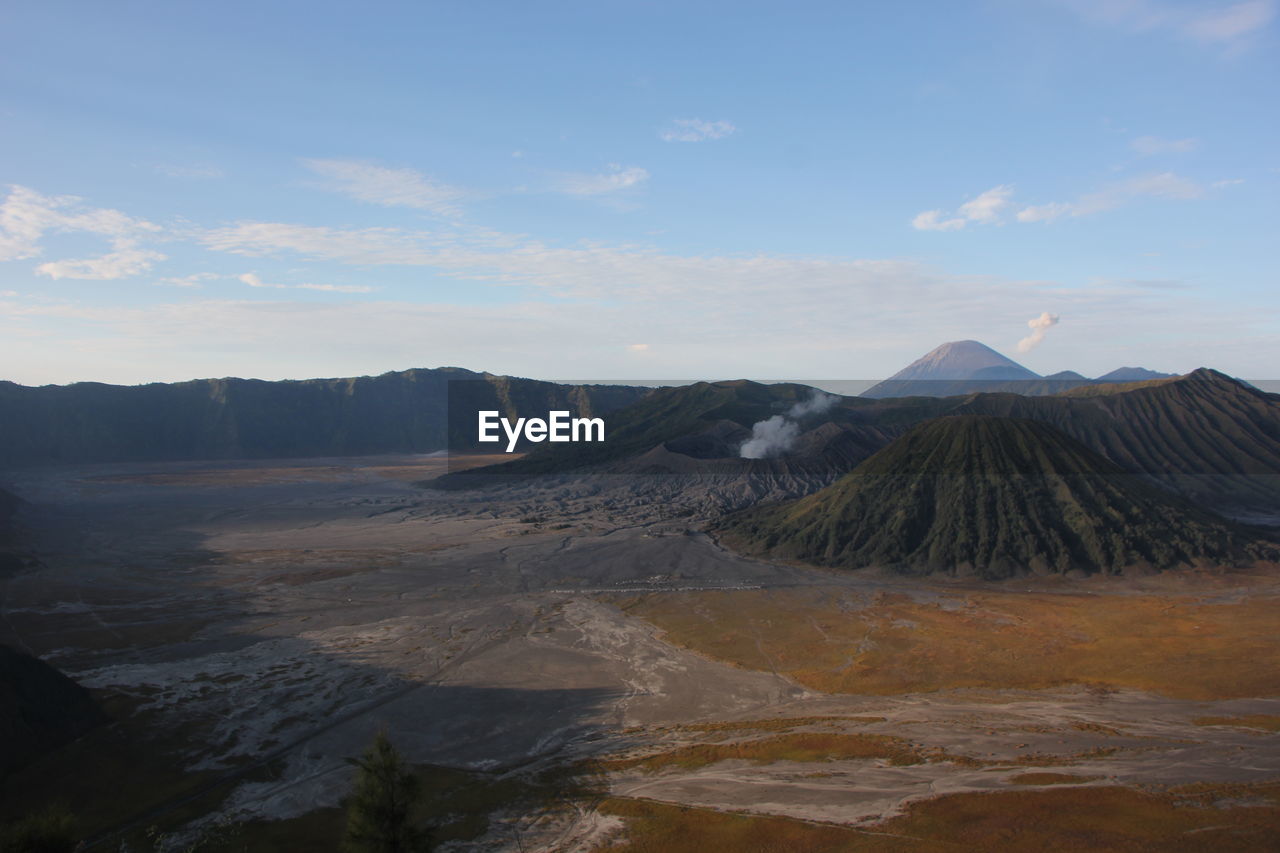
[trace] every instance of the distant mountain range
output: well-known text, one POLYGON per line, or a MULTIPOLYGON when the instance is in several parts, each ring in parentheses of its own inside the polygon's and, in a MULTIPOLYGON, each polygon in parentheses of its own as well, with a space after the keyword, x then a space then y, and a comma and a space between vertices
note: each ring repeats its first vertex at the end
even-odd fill
POLYGON ((920 396, 944 397, 977 392, 1007 392, 1035 396, 1053 394, 1088 384, 1142 381, 1169 377, 1173 375, 1136 367, 1123 367, 1093 379, 1089 379, 1074 371, 1068 370, 1042 377, 978 341, 965 340, 944 343, 884 381, 863 392, 862 396, 877 398, 920 396))
POLYGON ((956 415, 932 419, 908 431, 832 485, 800 500, 750 509, 729 517, 718 528, 727 544, 748 552, 838 568, 877 566, 901 574, 949 573, 999 579, 1026 573, 1103 572, 1232 564, 1278 558, 1280 550, 1242 527, 1220 519, 1119 466, 1043 422, 990 415, 956 415))
MULTIPOLYGON (((652 388, 620 385, 566 385, 445 367, 392 372, 372 377, 271 381, 228 378, 127 386, 87 383, 30 387, 0 380, 0 469, 53 464, 253 458, 318 457, 476 448, 471 418, 447 416, 449 383, 466 380, 466 411, 493 408, 510 417, 543 416, 552 409, 566 409, 587 417, 610 413, 645 398, 652 388)), ((946 343, 862 395, 868 397, 949 396, 977 391, 1003 391, 1031 395, 1057 393, 1090 383, 1070 371, 1043 378, 976 341, 946 343)), ((1092 382, 1128 382, 1166 376, 1140 368, 1122 368, 1092 382)), ((679 421, 660 414, 651 419, 666 429, 679 421)))
POLYGON ((128 386, 88 383, 34 388, 0 381, 0 468, 71 463, 333 456, 434 451, 474 443, 474 419, 459 418, 452 436, 447 416, 450 382, 465 381, 465 401, 472 409, 491 408, 510 416, 544 416, 553 408, 593 417, 637 401, 652 389, 626 386, 564 385, 446 367, 393 372, 374 377, 275 381, 216 379, 128 386))
POLYGON ((1129 472, 1143 475, 1194 500, 1226 508, 1274 509, 1280 505, 1280 395, 1269 394, 1207 368, 1182 376, 1128 383, 1087 384, 1053 396, 1024 396, 1012 393, 973 393, 956 396, 890 398, 838 397, 825 410, 792 419, 795 429, 790 444, 762 458, 742 458, 741 448, 761 423, 784 415, 816 392, 802 385, 766 385, 740 380, 658 389, 639 401, 610 415, 608 441, 595 445, 542 445, 518 461, 449 475, 438 483, 443 487, 466 487, 503 477, 590 470, 642 474, 749 474, 796 494, 806 494, 833 481, 913 427, 934 418, 962 414, 1012 417, 1046 423, 1129 472))

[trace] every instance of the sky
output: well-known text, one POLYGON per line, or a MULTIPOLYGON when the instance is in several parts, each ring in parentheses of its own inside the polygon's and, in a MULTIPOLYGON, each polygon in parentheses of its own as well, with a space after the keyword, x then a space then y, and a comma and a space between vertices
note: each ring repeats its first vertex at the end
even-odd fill
POLYGON ((945 341, 976 338, 1042 374, 1068 369, 1095 376, 1125 364, 1181 373, 1206 365, 1246 378, 1272 378, 1280 358, 1280 108, 1280 0, 946 0, 834 2, 270 2, 81 2, 11 0, 0 12, 0 378, 25 384, 174 381, 200 377, 309 378, 450 365, 537 378, 879 378, 945 341))

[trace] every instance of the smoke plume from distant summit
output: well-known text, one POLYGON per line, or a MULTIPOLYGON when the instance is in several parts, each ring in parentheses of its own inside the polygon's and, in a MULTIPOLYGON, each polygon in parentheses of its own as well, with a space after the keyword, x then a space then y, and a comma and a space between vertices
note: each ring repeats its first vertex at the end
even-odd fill
POLYGON ((743 458, 758 459, 775 457, 790 451, 800 433, 799 419, 824 413, 838 401, 838 397, 815 390, 811 396, 792 405, 785 414, 775 415, 752 426, 752 436, 742 444, 739 455, 743 458))

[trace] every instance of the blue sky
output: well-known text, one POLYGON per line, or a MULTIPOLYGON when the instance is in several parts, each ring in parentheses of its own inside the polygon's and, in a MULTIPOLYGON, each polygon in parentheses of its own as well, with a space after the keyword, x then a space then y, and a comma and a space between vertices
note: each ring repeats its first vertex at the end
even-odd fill
POLYGON ((0 30, 0 378, 31 384, 91 380, 128 383, 232 375, 273 378, 352 375, 448 364, 542 378, 871 378, 887 375, 942 341, 975 337, 1043 373, 1069 368, 1096 375, 1126 363, 1179 372, 1207 364, 1244 377, 1271 377, 1280 352, 1276 225, 1280 220, 1278 1, 1010 0, 827 3, 491 2, 422 3, 42 2, 8 3, 0 30))

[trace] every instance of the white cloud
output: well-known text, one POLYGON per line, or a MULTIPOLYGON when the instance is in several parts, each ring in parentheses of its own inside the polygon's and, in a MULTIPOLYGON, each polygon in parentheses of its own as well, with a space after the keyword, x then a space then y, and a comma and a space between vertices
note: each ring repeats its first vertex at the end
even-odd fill
POLYGON ((1042 342, 1049 328, 1059 323, 1059 316, 1043 312, 1038 316, 1028 321, 1027 325, 1032 331, 1029 335, 1018 342, 1016 350, 1020 353, 1027 353, 1042 342))
POLYGON ((1275 0, 1247 0, 1191 19, 1182 24, 1182 28, 1185 33, 1199 40, 1219 42, 1230 42, 1250 34, 1267 26, 1275 16, 1275 0))
POLYGON ((246 273, 238 276, 238 280, 254 288, 279 289, 293 289, 345 293, 369 293, 375 291, 374 287, 361 285, 341 285, 308 283, 298 284, 282 284, 265 282, 257 275, 253 273, 246 273))
POLYGON ((167 257, 159 252, 139 249, 125 244, 130 241, 115 240, 116 244, 120 246, 118 250, 96 258, 82 259, 71 259, 40 264, 36 268, 37 273, 55 279, 111 280, 130 277, 146 271, 156 262, 163 260, 167 257))
POLYGON ((1210 185, 1215 188, 1222 188, 1230 186, 1239 185, 1245 183, 1244 179, 1224 179, 1222 180, 1215 181, 1210 185))
POLYGON ((961 205, 959 212, 965 219, 984 224, 998 223, 1000 219, 1000 211, 1008 205, 1012 191, 1012 187, 1005 185, 1000 185, 984 192, 974 199, 961 205))
MULTIPOLYGON (((1021 207, 1015 215, 1016 222, 1025 223, 1049 223, 1065 216, 1078 217, 1110 210, 1143 197, 1176 200, 1200 198, 1205 190, 1197 183, 1171 172, 1145 175, 1109 185, 1095 192, 1084 195, 1072 202, 1052 202, 1021 207)), ((920 213, 912 221, 912 226, 918 230, 950 231, 963 229, 968 223, 987 224, 1002 224, 1002 213, 1011 205, 1013 187, 999 184, 962 205, 950 219, 944 210, 931 210, 920 213)))
POLYGON ((1000 224, 1000 212, 1008 206, 1013 187, 1006 185, 998 185, 982 193, 969 201, 962 204, 952 218, 945 218, 946 212, 940 209, 925 211, 918 214, 912 219, 912 226, 918 230, 949 231, 963 229, 970 221, 982 224, 1000 224))
POLYGON ((1097 192, 1083 196, 1072 206, 1072 216, 1080 216, 1113 209, 1135 199, 1147 197, 1171 200, 1184 200, 1198 198, 1203 194, 1202 188, 1194 182, 1170 172, 1166 172, 1139 177, 1112 185, 1097 192))
POLYGON ((446 234, 382 229, 343 230, 276 223, 243 223, 237 226, 206 232, 203 239, 208 248, 248 256, 293 254, 309 260, 327 260, 360 265, 395 265, 428 267, 457 278, 494 284, 537 287, 561 297, 645 300, 697 299, 699 294, 712 294, 711 304, 726 299, 771 298, 770 293, 789 292, 793 301, 808 291, 849 292, 878 283, 918 279, 921 268, 908 262, 875 260, 837 260, 768 256, 690 256, 666 254, 647 247, 588 244, 564 247, 482 230, 446 234))
POLYGON ((453 216, 459 212, 456 203, 467 195, 463 190, 436 181, 415 170, 406 168, 394 169, 358 161, 319 159, 306 159, 301 163, 313 172, 329 179, 327 188, 364 202, 386 206, 401 206, 430 211, 440 215, 453 216))
POLYGON ((1132 149, 1140 154, 1147 156, 1171 153, 1186 153, 1196 150, 1199 145, 1199 139, 1189 138, 1177 140, 1168 140, 1153 136, 1143 136, 1134 139, 1131 143, 1132 149))
POLYGON ((605 172, 596 174, 586 173, 569 173, 561 175, 557 183, 557 188, 562 192, 573 195, 586 196, 602 195, 632 188, 646 181, 649 177, 647 170, 636 166, 624 167, 618 164, 610 164, 605 172))
POLYGON ((919 213, 912 219, 912 226, 918 230, 949 231, 962 229, 966 224, 966 220, 962 218, 943 219, 944 211, 936 209, 919 213))
POLYGON ((144 220, 136 219, 112 209, 85 207, 80 198, 73 196, 46 196, 25 187, 14 185, 0 210, 0 261, 24 260, 42 254, 41 241, 47 233, 90 233, 106 237, 114 251, 97 258, 60 260, 41 264, 36 269, 37 273, 54 278, 95 279, 115 279, 130 276, 149 269, 154 262, 165 258, 164 254, 139 247, 140 239, 161 231, 160 227, 144 220))
POLYGON ((1194 182, 1170 172, 1142 176, 1110 185, 1098 191, 1081 196, 1075 202, 1058 202, 1026 207, 1019 211, 1016 218, 1021 222, 1051 222, 1063 216, 1079 217, 1115 209, 1140 198, 1155 198, 1169 200, 1188 200, 1203 196, 1203 188, 1194 182))
POLYGON ((168 277, 157 280, 154 284, 164 286, 193 289, 198 289, 202 287, 202 282, 216 280, 223 277, 214 273, 198 273, 180 277, 168 277))
POLYGON ((716 121, 711 121, 695 118, 673 119, 669 127, 661 131, 659 135, 662 140, 669 142, 697 142, 721 139, 734 133, 739 129, 730 122, 722 120, 716 121))
POLYGON ((1248 38, 1268 25, 1275 18, 1276 0, 1251 0, 1205 9, 1202 3, 1199 8, 1154 0, 1057 0, 1058 4, 1094 23, 1135 33, 1162 32, 1208 44, 1215 44, 1232 49, 1240 47, 1248 38))
POLYGON ((642 343, 638 343, 634 344, 631 344, 626 347, 628 351, 636 353, 643 353, 648 352, 650 348, 648 344, 642 343))
POLYGON ((1051 222, 1063 215, 1070 213, 1072 209, 1071 204, 1061 203, 1050 203, 1045 205, 1031 206, 1022 209, 1016 215, 1017 220, 1024 223, 1041 222, 1051 222))

